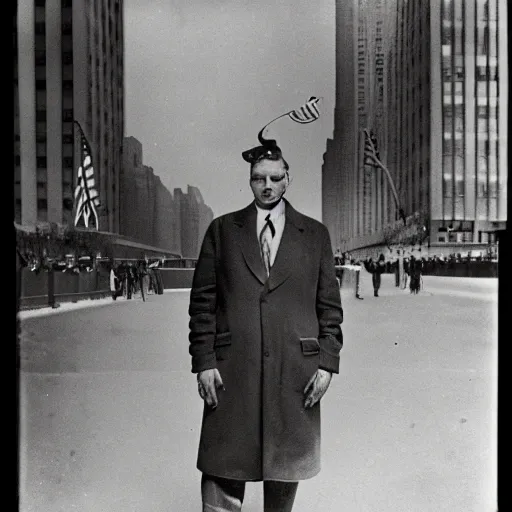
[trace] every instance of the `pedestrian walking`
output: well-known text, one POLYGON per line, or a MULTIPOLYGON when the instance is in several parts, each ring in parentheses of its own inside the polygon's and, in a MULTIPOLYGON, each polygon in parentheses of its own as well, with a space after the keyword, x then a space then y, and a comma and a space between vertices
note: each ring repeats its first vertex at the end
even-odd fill
POLYGON ((423 262, 420 258, 416 258, 412 255, 409 263, 410 279, 410 293, 416 294, 420 292, 421 279, 421 275, 423 266, 423 262))
POLYGON ((114 301, 117 299, 119 292, 120 287, 119 282, 119 278, 116 273, 115 266, 114 262, 112 262, 110 267, 110 271, 109 275, 110 279, 110 289, 112 297, 114 301))
POLYGON ((358 261, 354 264, 354 268, 356 273, 355 295, 356 299, 363 300, 363 297, 361 295, 361 277, 362 267, 361 263, 358 261))
POLYGON ((384 254, 380 254, 380 255, 377 261, 374 261, 372 257, 368 259, 365 266, 368 272, 372 273, 372 283, 374 291, 374 296, 379 297, 378 293, 381 285, 381 277, 382 273, 384 273, 386 266, 385 258, 384 254))
POLYGON ((146 264, 146 260, 139 260, 137 267, 137 272, 138 282, 141 294, 143 300, 144 302, 148 292, 148 285, 148 273, 146 264))
MULTIPOLYGON (((393 268, 395 279, 395 285, 396 287, 400 287, 400 273, 401 269, 400 260, 400 251, 401 250, 397 249, 397 255, 396 259, 393 263, 393 268)), ((402 272, 403 270, 403 264, 402 266, 402 272)))
POLYGON ((135 294, 135 287, 136 279, 135 270, 131 262, 128 262, 126 268, 125 267, 126 276, 127 298, 127 299, 131 300, 133 295, 135 294))
POLYGON ((323 224, 298 212, 283 196, 289 184, 289 167, 275 141, 264 140, 260 133, 261 146, 243 152, 242 156, 250 165, 250 185, 255 200, 244 209, 215 218, 207 230, 194 273, 189 306, 190 319, 189 350, 192 357, 192 372, 197 374, 198 391, 204 402, 197 466, 202 473, 201 486, 203 512, 241 511, 246 481, 263 481, 265 511, 291 511, 299 481, 314 477, 320 470, 320 401, 329 386, 333 373, 339 373, 339 355, 342 345, 342 312, 329 233, 323 224))
POLYGON ((344 264, 343 259, 343 257, 340 249, 338 248, 336 251, 335 256, 334 254, 335 264, 337 266, 342 265, 344 264))

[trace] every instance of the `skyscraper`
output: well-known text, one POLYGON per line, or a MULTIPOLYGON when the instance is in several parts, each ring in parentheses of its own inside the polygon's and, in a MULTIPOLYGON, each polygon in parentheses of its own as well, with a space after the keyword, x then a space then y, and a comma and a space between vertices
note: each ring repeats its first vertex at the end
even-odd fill
POLYGON ((117 232, 119 227, 119 173, 122 162, 122 143, 124 127, 124 89, 123 0, 21 0, 18 5, 14 28, 15 32, 14 93, 15 127, 15 220, 20 223, 32 225, 38 222, 72 223, 73 195, 77 170, 80 164, 80 138, 73 121, 79 121, 92 148, 96 186, 100 194, 99 223, 101 230, 117 232))
POLYGON ((323 181, 336 187, 336 195, 324 187, 323 216, 336 246, 350 250, 382 243, 384 228, 397 219, 397 211, 387 179, 382 170, 365 164, 362 130, 369 129, 375 132, 381 159, 389 170, 397 189, 400 203, 406 214, 421 213, 427 218, 431 244, 442 246, 493 241, 496 231, 504 228, 506 223, 507 143, 507 104, 508 100, 507 53, 507 21, 505 0, 356 0, 352 2, 337 1, 337 70, 335 124, 333 140, 329 140, 323 168, 323 181))
POLYGON ((213 212, 210 207, 205 204, 200 190, 196 187, 188 185, 186 194, 179 188, 174 188, 174 197, 179 205, 181 222, 181 244, 182 256, 186 258, 197 258, 199 253, 204 236, 209 225, 213 219, 213 212))

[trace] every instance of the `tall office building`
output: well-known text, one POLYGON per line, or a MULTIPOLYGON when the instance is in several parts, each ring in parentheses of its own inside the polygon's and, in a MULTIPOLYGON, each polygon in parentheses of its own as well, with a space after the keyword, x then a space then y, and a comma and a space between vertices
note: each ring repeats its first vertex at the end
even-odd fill
POLYGON ((187 193, 185 193, 179 188, 174 188, 174 198, 178 203, 180 208, 181 228, 181 248, 183 257, 190 258, 196 258, 198 257, 202 242, 208 226, 213 219, 213 212, 210 207, 205 204, 202 196, 198 188, 188 185, 187 188, 187 193))
POLYGON ((121 172, 120 185, 121 194, 120 203, 120 233, 140 243, 180 253, 181 249, 180 230, 180 213, 178 203, 173 199, 172 195, 154 172, 153 168, 143 164, 143 147, 139 140, 131 136, 124 139, 123 156, 123 164, 121 172))
POLYGON ((20 0, 14 25, 15 37, 14 87, 15 135, 15 219, 18 223, 33 225, 39 222, 72 223, 73 196, 77 170, 80 164, 80 137, 73 120, 79 121, 91 146, 96 185, 101 203, 98 212, 100 230, 119 232, 119 173, 122 162, 122 145, 124 126, 124 81, 123 4, 121 0, 20 0))
POLYGON ((427 218, 431 245, 455 249, 464 243, 486 243, 493 240, 496 232, 506 226, 507 178, 507 111, 508 93, 506 0, 357 0, 350 2, 338 0, 336 5, 337 43, 336 49, 337 67, 335 124, 333 139, 329 140, 323 166, 324 194, 323 216, 336 246, 346 251, 382 243, 384 228, 397 219, 397 209, 384 171, 365 165, 362 129, 371 129, 376 135, 381 159, 390 172, 397 189, 400 204, 408 216, 419 212, 427 218))

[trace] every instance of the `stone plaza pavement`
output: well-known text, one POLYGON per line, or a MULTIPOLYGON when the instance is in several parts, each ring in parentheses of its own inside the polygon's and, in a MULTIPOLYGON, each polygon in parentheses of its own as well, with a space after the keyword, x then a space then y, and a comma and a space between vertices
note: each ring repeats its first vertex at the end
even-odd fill
MULTIPOLYGON (((418 296, 395 288, 392 275, 384 275, 379 299, 372 296, 370 275, 363 273, 363 301, 356 300, 350 292, 343 292, 345 346, 341 353, 341 368, 322 402, 322 473, 300 484, 294 512, 496 512, 497 450, 496 442, 497 386, 497 279, 423 278, 424 288, 418 296)), ((199 475, 195 465, 202 408, 188 354, 188 289, 140 300, 91 302, 55 310, 22 312, 19 436, 19 512, 200 512, 199 475)), ((248 483, 243 512, 262 511, 262 483, 248 483)))

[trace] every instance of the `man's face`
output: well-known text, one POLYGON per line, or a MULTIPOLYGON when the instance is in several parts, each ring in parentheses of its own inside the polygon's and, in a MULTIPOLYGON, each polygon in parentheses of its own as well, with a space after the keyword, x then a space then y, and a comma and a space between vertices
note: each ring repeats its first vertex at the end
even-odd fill
POLYGON ((284 193, 288 184, 288 177, 282 160, 266 160, 264 159, 254 165, 251 171, 250 185, 254 195, 256 204, 263 209, 270 209, 275 205, 284 193))

